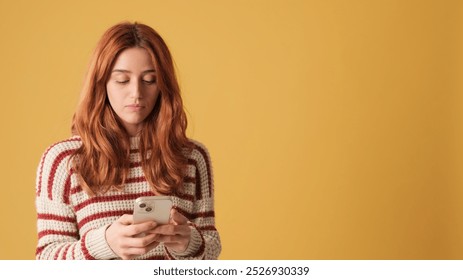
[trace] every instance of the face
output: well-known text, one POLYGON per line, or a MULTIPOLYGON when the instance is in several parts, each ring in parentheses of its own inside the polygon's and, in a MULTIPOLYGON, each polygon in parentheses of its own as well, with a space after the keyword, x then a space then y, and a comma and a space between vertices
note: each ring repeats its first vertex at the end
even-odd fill
POLYGON ((143 48, 134 48, 127 49, 120 53, 116 60, 109 79, 106 85, 108 99, 111 106, 126 129, 130 136, 136 136, 140 130, 143 122, 153 109, 159 94, 156 78, 155 66, 148 51, 143 48))

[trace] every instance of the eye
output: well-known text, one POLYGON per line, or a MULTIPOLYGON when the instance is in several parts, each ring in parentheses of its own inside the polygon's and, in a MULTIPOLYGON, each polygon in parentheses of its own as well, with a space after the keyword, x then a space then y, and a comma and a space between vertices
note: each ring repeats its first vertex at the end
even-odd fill
POLYGON ((156 80, 156 75, 152 74, 153 73, 149 73, 147 74, 142 76, 141 78, 143 83, 147 84, 148 85, 155 84, 157 79, 156 80))
POLYGON ((156 83, 156 80, 154 79, 150 80, 143 80, 144 83, 148 84, 152 84, 156 83))
POLYGON ((128 80, 116 80, 116 83, 121 84, 126 84, 130 81, 128 80))

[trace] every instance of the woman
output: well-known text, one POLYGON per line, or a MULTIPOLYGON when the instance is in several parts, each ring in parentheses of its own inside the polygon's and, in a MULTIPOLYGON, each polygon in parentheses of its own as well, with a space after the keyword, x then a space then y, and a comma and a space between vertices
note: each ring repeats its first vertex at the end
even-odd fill
POLYGON ((107 30, 96 47, 82 91, 80 104, 74 116, 72 126, 73 136, 49 147, 42 156, 37 172, 36 193, 38 240, 36 259, 217 259, 221 250, 220 237, 215 227, 214 210, 214 192, 210 159, 207 149, 201 144, 186 137, 187 122, 170 52, 162 38, 151 27, 138 23, 120 23, 107 30), (173 203, 169 224, 161 225, 151 221, 134 224, 132 213, 135 199, 142 196, 159 196, 170 195, 173 203))

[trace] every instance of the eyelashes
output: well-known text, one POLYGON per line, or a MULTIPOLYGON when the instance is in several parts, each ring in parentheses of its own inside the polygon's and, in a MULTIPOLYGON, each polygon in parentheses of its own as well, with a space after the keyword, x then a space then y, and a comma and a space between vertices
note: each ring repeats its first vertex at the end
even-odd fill
MULTIPOLYGON (((156 82, 156 80, 142 80, 143 83, 144 81, 144 83, 149 85, 157 83, 156 82)), ((115 82, 119 84, 127 84, 131 81, 129 80, 116 80, 115 82)))

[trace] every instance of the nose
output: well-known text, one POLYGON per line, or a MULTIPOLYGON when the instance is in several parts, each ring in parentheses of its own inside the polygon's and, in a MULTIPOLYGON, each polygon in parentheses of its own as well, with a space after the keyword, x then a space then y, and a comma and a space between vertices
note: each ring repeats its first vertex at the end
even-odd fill
POLYGON ((141 99, 143 97, 142 94, 142 86, 140 81, 135 81, 132 86, 130 90, 131 90, 131 96, 134 100, 141 99))

